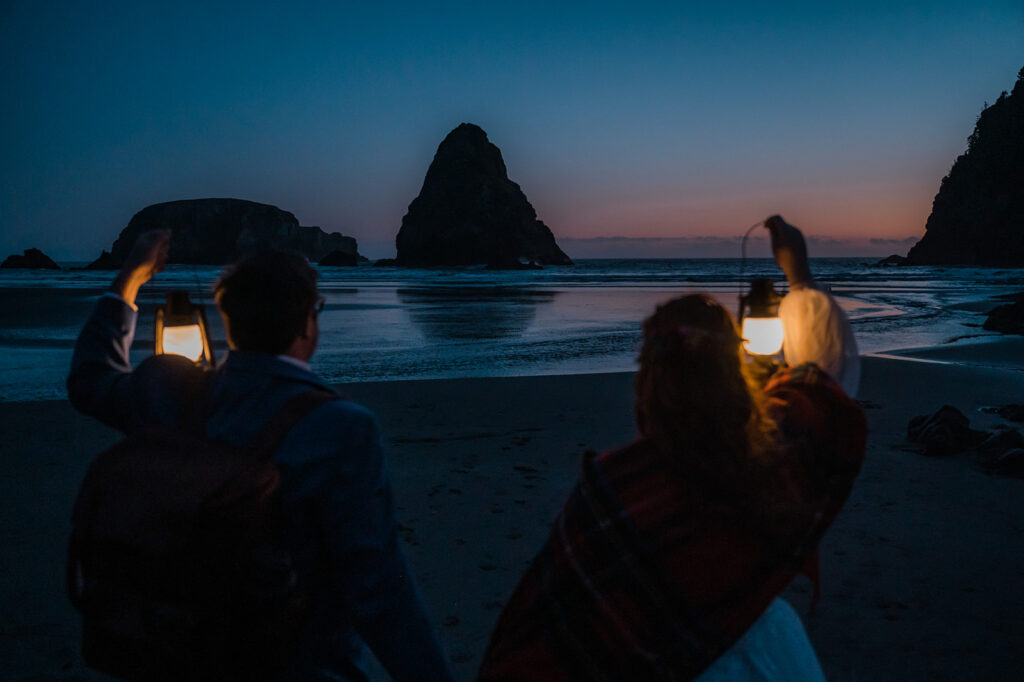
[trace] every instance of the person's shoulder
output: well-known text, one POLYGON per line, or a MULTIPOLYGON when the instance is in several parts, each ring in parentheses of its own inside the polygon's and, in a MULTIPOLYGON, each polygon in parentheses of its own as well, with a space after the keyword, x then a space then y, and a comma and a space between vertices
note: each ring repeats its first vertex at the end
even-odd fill
POLYGON ((846 393, 841 385, 830 375, 815 363, 810 362, 781 369, 771 376, 764 389, 769 400, 784 400, 796 393, 814 396, 816 400, 825 400, 846 406, 856 411, 860 411, 860 407, 855 400, 846 393))
POLYGON ((370 409, 344 396, 337 395, 330 399, 326 400, 324 404, 316 410, 321 413, 321 416, 326 418, 333 417, 342 417, 360 422, 376 422, 376 416, 370 409))
POLYGON ((813 386, 838 387, 834 380, 815 363, 809 362, 790 367, 784 367, 775 372, 771 377, 765 387, 765 391, 769 393, 784 386, 797 386, 802 385, 813 386))
POLYGON ((137 412, 142 418, 143 424, 160 423, 168 425, 176 424, 184 407, 194 401, 202 400, 211 373, 186 358, 171 354, 163 354, 149 357, 138 365, 132 373, 133 398, 137 412))
POLYGON ((311 410, 301 423, 305 430, 320 434, 330 434, 335 438, 341 438, 351 442, 375 437, 379 430, 378 422, 374 413, 368 408, 343 396, 336 395, 311 410))

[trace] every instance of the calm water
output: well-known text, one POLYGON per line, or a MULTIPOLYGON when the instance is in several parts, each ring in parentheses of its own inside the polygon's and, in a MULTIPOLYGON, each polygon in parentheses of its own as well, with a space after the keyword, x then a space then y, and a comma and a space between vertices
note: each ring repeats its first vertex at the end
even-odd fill
MULTIPOLYGON (((634 369, 641 320, 660 302, 686 291, 708 291, 735 312, 740 282, 757 275, 782 280, 780 271, 771 259, 749 259, 741 276, 739 259, 674 259, 670 260, 583 260, 573 267, 515 272, 491 272, 480 269, 442 270, 406 270, 370 267, 321 269, 321 288, 328 302, 321 319, 321 345, 313 364, 317 372, 334 382, 422 378, 596 372, 634 369)), ((811 265, 818 279, 829 285, 851 317, 862 353, 962 342, 992 335, 980 329, 984 313, 999 302, 991 297, 1024 289, 1024 269, 936 268, 872 268, 873 259, 814 259, 811 265)), ((96 296, 108 284, 114 273, 66 270, 52 273, 0 270, 0 400, 62 399, 63 383, 74 340, 96 296)), ((208 291, 219 270, 213 267, 171 266, 140 293, 141 314, 132 359, 138 363, 152 348, 153 310, 169 288, 187 288, 195 301, 208 291)), ((223 331, 212 307, 208 312, 221 355, 225 348, 223 331)))

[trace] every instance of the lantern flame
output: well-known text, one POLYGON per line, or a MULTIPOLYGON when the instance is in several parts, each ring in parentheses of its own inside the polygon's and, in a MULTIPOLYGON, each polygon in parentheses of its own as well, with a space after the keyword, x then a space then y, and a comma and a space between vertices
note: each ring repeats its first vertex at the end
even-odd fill
POLYGON ((198 324, 164 327, 162 331, 162 352, 181 355, 193 361, 199 361, 203 356, 203 343, 201 330, 198 324))
POLYGON ((742 334, 744 341, 744 349, 751 354, 768 356, 777 354, 782 348, 784 335, 781 319, 777 317, 760 318, 756 317, 744 317, 742 324, 742 334))

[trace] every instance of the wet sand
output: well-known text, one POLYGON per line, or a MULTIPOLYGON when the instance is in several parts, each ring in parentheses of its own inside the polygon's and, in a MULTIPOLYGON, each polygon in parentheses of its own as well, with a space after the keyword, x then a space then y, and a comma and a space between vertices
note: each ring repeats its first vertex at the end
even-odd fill
MULTIPOLYGON (((806 617, 810 585, 800 577, 785 594, 803 616, 829 680, 1016 680, 1024 662, 1024 632, 1016 625, 1024 606, 1024 481, 984 475, 966 456, 934 461, 919 454, 904 440, 908 419, 951 403, 968 415, 974 428, 989 428, 1003 421, 979 408, 1024 401, 1024 339, 914 353, 943 363, 866 356, 860 393, 870 427, 866 462, 848 503, 822 543, 822 600, 814 617, 806 617)), ((582 451, 625 445, 633 436, 631 373, 352 384, 341 390, 377 412, 389 443, 388 454, 402 536, 439 631, 461 680, 472 678, 499 610, 542 541, 575 477, 582 451)), ((71 503, 90 457, 117 439, 117 433, 75 413, 65 401, 0 403, 0 557, 0 680, 104 679, 86 669, 78 656, 77 617, 63 594, 63 561, 71 503)))

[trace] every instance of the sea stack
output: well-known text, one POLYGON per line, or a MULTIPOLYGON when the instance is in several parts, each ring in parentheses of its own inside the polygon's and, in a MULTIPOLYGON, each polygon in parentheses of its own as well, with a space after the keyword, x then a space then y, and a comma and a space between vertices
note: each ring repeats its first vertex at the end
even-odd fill
POLYGON ((247 252, 264 249, 286 249, 295 250, 315 262, 336 250, 358 258, 356 239, 335 232, 327 234, 317 226, 300 226, 294 215, 275 206, 231 198, 182 200, 150 205, 138 212, 121 232, 108 253, 104 251, 98 259, 89 265, 88 269, 116 269, 120 267, 138 236, 145 231, 156 229, 169 229, 173 231, 168 258, 168 263, 222 265, 247 252))
POLYGON ((397 252, 396 265, 409 267, 486 265, 493 268, 517 269, 534 265, 573 265, 571 261, 558 246, 550 229, 540 220, 518 184, 509 179, 500 150, 490 142, 482 128, 470 123, 462 123, 442 141, 428 170, 420 193, 409 206, 396 239, 397 252))
POLYGON ((0 263, 0 268, 41 269, 52 269, 61 270, 60 266, 40 250, 36 248, 31 248, 23 251, 23 255, 13 254, 0 263))
POLYGON ((968 141, 968 150, 956 159, 948 175, 943 179, 926 226, 926 235, 908 252, 907 265, 940 265, 944 264, 1009 267, 1024 266, 1024 69, 1021 70, 1011 94, 1003 92, 996 102, 983 110, 968 141))

